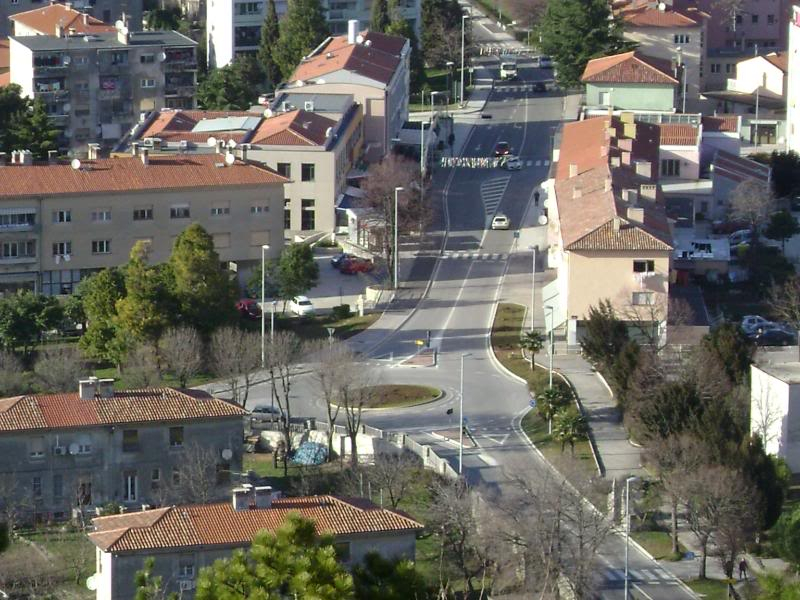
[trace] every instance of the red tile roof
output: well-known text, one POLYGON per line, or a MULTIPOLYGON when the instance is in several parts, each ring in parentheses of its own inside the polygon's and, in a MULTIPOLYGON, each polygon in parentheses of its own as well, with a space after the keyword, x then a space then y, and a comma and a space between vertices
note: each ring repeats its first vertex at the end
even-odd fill
POLYGON ((8 72, 0 74, 0 87, 8 86, 11 82, 10 77, 10 72, 8 72))
POLYGON ((765 184, 769 183, 771 176, 771 170, 769 166, 763 164, 744 157, 738 156, 718 149, 712 163, 713 177, 721 176, 738 183, 751 179, 761 182, 765 184))
POLYGON ((302 61, 289 79, 290 82, 314 80, 332 72, 343 70, 350 71, 388 85, 401 62, 400 53, 405 44, 405 39, 370 32, 365 35, 364 43, 348 44, 346 35, 332 38, 317 53, 302 61), (403 40, 402 46, 398 40, 403 40))
POLYGON ((659 124, 658 128, 660 132, 660 145, 671 145, 694 146, 699 145, 699 127, 687 124, 666 123, 664 124, 659 124))
POLYGON ((738 133, 739 129, 740 117, 737 115, 715 115, 711 116, 703 116, 702 120, 703 132, 715 132, 738 133))
POLYGON ((149 388, 151 389, 115 391, 113 397, 103 398, 98 396, 90 400, 82 400, 78 393, 31 395, 0 399, 0 434, 17 431, 70 428, 128 423, 141 423, 159 421, 177 421, 244 416, 246 412, 236 405, 195 390, 179 390, 171 388, 149 388))
POLYGON ((763 56, 765 59, 785 73, 788 73, 789 63, 789 56, 788 52, 785 51, 781 52, 774 52, 763 56))
POLYGON ((300 109, 278 114, 262 121, 249 142, 253 144, 268 145, 286 145, 319 146, 324 145, 327 139, 327 132, 329 128, 335 127, 336 121, 318 114, 300 109))
POLYGON ((650 2, 635 3, 618 11, 618 15, 626 27, 683 28, 699 27, 703 18, 709 16, 704 13, 694 10, 685 13, 668 7, 664 10, 660 10, 657 5, 650 2))
POLYGON ((137 190, 188 189, 202 187, 230 187, 287 183, 287 179, 266 167, 237 161, 231 166, 219 167, 214 165, 223 164, 221 156, 210 155, 150 156, 148 167, 137 157, 129 157, 83 161, 80 170, 73 170, 69 164, 35 164, 31 166, 11 165, 0 167, 0 197, 23 197, 39 195, 71 195, 87 193, 107 193, 137 190))
POLYGON ((192 132, 193 128, 201 121, 205 119, 214 119, 226 117, 256 117, 260 115, 244 111, 213 111, 191 110, 179 110, 163 109, 144 131, 137 138, 157 137, 165 141, 186 141, 204 144, 211 135, 228 140, 232 139, 239 144, 251 132, 238 130, 234 131, 216 131, 212 134, 208 132, 192 132))
POLYGON ((94 518, 95 531, 88 536, 102 551, 117 553, 147 551, 185 547, 208 546, 247 547, 259 530, 276 531, 290 514, 298 514, 315 522, 317 533, 338 536, 367 533, 401 532, 410 533, 422 529, 424 525, 398 512, 380 508, 363 499, 345 499, 327 495, 273 499, 271 507, 234 510, 231 502, 168 507, 142 512, 94 518))
POLYGON ((589 60, 580 81, 587 83, 629 83, 652 84, 669 84, 674 85, 679 82, 671 75, 668 61, 645 56, 635 51, 589 60))
POLYGON ((10 44, 8 38, 0 39, 0 73, 10 70, 10 44))
POLYGON ((19 13, 8 18, 16 23, 20 23, 45 35, 55 35, 57 25, 61 26, 65 35, 69 34, 69 29, 74 29, 77 35, 102 33, 115 31, 115 27, 91 16, 59 3, 55 3, 44 7, 19 13))

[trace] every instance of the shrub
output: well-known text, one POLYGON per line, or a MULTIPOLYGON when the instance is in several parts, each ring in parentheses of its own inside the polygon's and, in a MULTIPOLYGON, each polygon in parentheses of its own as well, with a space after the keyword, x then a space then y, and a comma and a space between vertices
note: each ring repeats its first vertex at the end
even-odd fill
POLYGON ((335 320, 343 320, 350 317, 351 313, 350 304, 343 304, 333 307, 332 313, 335 320))

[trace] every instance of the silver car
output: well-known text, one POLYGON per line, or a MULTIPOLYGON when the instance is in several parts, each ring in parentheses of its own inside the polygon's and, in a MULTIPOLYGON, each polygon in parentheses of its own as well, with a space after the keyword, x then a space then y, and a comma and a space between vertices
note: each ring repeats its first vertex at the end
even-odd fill
POLYGON ((268 422, 275 422, 283 420, 283 411, 278 407, 263 404, 261 405, 256 405, 251 412, 251 417, 253 421, 268 422))

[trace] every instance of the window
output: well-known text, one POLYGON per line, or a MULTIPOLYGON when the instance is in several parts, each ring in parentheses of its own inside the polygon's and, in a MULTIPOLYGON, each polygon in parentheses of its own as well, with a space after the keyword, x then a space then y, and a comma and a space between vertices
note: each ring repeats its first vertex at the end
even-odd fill
POLYGON ((337 559, 342 562, 348 562, 351 556, 350 547, 350 542, 335 542, 333 545, 337 559))
POLYGON ((155 88, 155 80, 150 78, 143 78, 145 79, 141 79, 141 88, 146 89, 151 88, 155 88))
POLYGON ((315 230, 315 201, 312 199, 302 199, 301 228, 303 230, 315 230))
POLYGON ((291 167, 290 163, 280 163, 280 161, 277 165, 277 172, 284 177, 291 178, 291 167))
POLYGON ((284 229, 291 229, 291 215, 290 200, 286 199, 284 202, 284 229))
POLYGON ((83 439, 78 442, 78 454, 86 455, 91 454, 92 450, 92 445, 91 440, 87 439, 83 439))
POLYGON ((155 62, 155 55, 153 54, 144 54, 140 56, 140 63, 143 64, 151 64, 155 62))
POLYGON ((720 73, 720 64, 718 63, 711 63, 710 68, 711 73, 720 73))
POLYGON ((29 454, 30 458, 34 459, 43 458, 45 455, 45 438, 42 436, 36 436, 31 438, 29 454))
POLYGON ((54 499, 61 499, 63 496, 63 475, 59 474, 54 474, 52 484, 53 482, 53 495, 54 499))
POLYGON ((169 427, 169 441, 170 447, 182 447, 184 442, 184 429, 181 425, 177 427, 169 427))
POLYGON ((42 480, 40 476, 36 476, 32 478, 32 491, 34 497, 39 498, 42 496, 42 480))
POLYGON ((95 240, 91 242, 92 254, 110 254, 111 252, 110 243, 111 245, 111 240, 95 240))
POLYGON ((677 44, 686 44, 690 43, 690 36, 685 34, 675 34, 674 37, 674 43, 677 44))
POLYGON ((220 485, 229 483, 231 479, 231 470, 230 463, 224 462, 226 463, 218 463, 215 468, 216 472, 216 483, 220 485))
POLYGON ((238 12, 239 15, 260 15, 262 8, 263 4, 260 2, 242 2, 237 4, 238 12))
POLYGON ((123 499, 127 502, 136 502, 138 495, 138 478, 135 471, 129 471, 124 473, 123 478, 124 487, 123 490, 123 499))
POLYGON ((735 15, 735 23, 738 24, 742 24, 743 20, 743 15, 739 14, 735 15))
POLYGON ((189 556, 187 557, 180 557, 179 560, 178 578, 194 578, 195 574, 195 570, 194 561, 193 557, 189 556))
POLYGON ((752 24, 757 24, 759 21, 759 15, 755 14, 752 14, 751 16, 751 20, 752 24))
POLYGON ((153 207, 143 207, 134 209, 133 214, 133 220, 138 221, 153 220, 153 207))
POLYGON ((64 223, 71 222, 71 210, 58 210, 53 212, 53 223, 64 223))
POLYGON ((158 467, 151 470, 151 490, 158 490, 160 486, 161 475, 161 471, 158 467))
POLYGON ((315 181, 315 165, 312 163, 302 163, 301 168, 301 180, 304 182, 311 182, 315 181))
POLYGON ((111 210, 105 208, 103 209, 99 209, 92 211, 91 216, 92 222, 111 222, 111 210))
POLYGON ((88 56, 77 56, 73 58, 75 64, 80 66, 84 66, 89 64, 89 60, 88 56))
POLYGON ((123 431, 123 437, 122 448, 123 452, 135 452, 139 450, 139 446, 138 429, 127 429, 123 431))
POLYGON ((183 219, 190 218, 190 209, 188 205, 183 205, 181 206, 172 206, 170 209, 170 219, 183 219))
POLYGON ((655 272, 655 266, 653 260, 634 260, 633 263, 633 271, 636 273, 651 273, 655 272))
POLYGON ((177 467, 173 467, 172 472, 172 477, 171 477, 173 486, 174 485, 179 485, 180 483, 181 476, 180 475, 180 471, 177 467))
POLYGON ((22 227, 27 227, 36 224, 36 212, 23 212, 22 209, 19 213, 0 214, 0 228, 5 229, 10 229, 22 227))
POLYGON ((767 17, 767 23, 770 24, 774 24, 775 22, 775 15, 773 14, 768 14, 767 17))
POLYGON ((36 257, 36 244, 34 240, 28 240, 26 241, 19 241, 3 242, 0 246, 0 259, 8 259, 30 257, 36 257))
POLYGON ((58 257, 64 257, 72 255, 71 248, 71 244, 70 240, 65 242, 54 242, 52 247, 53 249, 53 256, 58 257))
POLYGON ((265 205, 254 205, 256 206, 251 206, 250 209, 251 214, 264 214, 269 212, 269 206, 265 205))
POLYGON ((645 305, 654 305, 654 292, 633 292, 632 299, 632 304, 636 306, 645 305))
POLYGON ((674 176, 676 177, 680 176, 680 160, 676 159, 662 159, 661 164, 661 175, 663 176, 670 177, 674 176))
POLYGON ((211 208, 211 216, 225 216, 230 214, 230 210, 229 206, 217 206, 211 208))
POLYGON ((730 63, 729 63, 725 65, 725 70, 726 74, 730 74, 734 69, 734 65, 730 63))
POLYGON ((92 504, 92 485, 90 480, 79 481, 77 492, 77 500, 80 505, 88 505, 92 504))

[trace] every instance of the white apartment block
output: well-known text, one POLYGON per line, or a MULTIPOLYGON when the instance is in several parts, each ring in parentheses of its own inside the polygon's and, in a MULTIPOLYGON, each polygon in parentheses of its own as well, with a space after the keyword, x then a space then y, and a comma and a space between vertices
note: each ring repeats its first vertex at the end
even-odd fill
POLYGON ((751 365, 751 432, 761 437, 767 453, 784 459, 793 473, 800 473, 800 363, 791 362, 787 363, 751 365))

